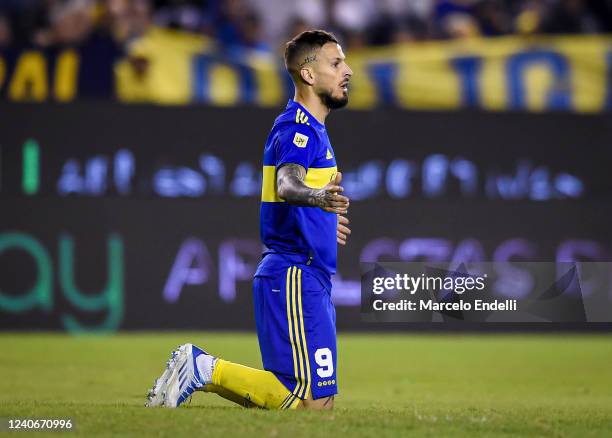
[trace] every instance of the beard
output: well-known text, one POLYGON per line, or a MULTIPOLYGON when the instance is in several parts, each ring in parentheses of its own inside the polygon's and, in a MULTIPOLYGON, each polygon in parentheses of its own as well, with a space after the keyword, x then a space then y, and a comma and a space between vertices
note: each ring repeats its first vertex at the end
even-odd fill
POLYGON ((320 92, 318 95, 324 105, 331 110, 339 109, 342 108, 348 104, 348 94, 344 94, 341 98, 336 98, 331 95, 331 93, 325 92, 320 92))

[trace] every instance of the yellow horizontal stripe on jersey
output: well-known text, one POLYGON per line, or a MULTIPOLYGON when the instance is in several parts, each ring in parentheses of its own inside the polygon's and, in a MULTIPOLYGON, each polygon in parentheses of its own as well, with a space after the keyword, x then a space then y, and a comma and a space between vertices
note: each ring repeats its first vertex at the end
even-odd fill
MULTIPOLYGON (((264 202, 286 202, 279 197, 277 192, 276 171, 276 167, 272 165, 263 166, 263 174, 261 200, 264 202)), ((321 188, 328 184, 335 176, 337 172, 337 166, 325 168, 309 168, 304 183, 311 188, 321 188)))
POLYGON ((304 181, 306 185, 312 188, 322 188, 326 185, 333 180, 337 172, 337 166, 322 168, 309 168, 306 175, 305 181, 304 181))
POLYGON ((263 166, 263 172, 262 187, 261 202, 285 202, 278 195, 277 191, 276 174, 276 167, 273 165, 263 166))

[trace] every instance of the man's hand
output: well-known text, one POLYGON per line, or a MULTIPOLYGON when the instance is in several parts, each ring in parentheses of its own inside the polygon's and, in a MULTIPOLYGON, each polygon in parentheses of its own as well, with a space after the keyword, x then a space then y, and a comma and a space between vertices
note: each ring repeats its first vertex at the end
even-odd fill
POLYGON ((348 211, 349 199, 341 194, 344 190, 340 183, 342 179, 342 175, 341 172, 337 172, 335 178, 318 192, 316 196, 317 204, 315 204, 327 212, 331 212, 339 214, 346 214, 348 211))
POLYGON ((349 223, 349 219, 344 216, 338 215, 337 236, 337 243, 341 245, 345 245, 349 235, 351 234, 351 230, 347 226, 349 223))
POLYGON ((343 176, 338 172, 333 180, 324 187, 320 189, 311 188, 305 185, 304 181, 306 174, 306 170, 302 166, 293 163, 289 163, 281 166, 277 173, 277 191, 280 198, 293 205, 308 206, 318 207, 328 212, 339 214, 347 214, 349 203, 349 199, 341 194, 344 189, 339 185, 343 176))

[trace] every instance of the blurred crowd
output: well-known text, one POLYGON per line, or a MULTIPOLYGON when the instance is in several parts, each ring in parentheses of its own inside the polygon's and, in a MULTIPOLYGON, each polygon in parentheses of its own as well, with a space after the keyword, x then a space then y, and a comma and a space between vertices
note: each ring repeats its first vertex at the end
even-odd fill
POLYGON ((334 31, 348 48, 383 45, 400 42, 439 39, 454 39, 536 33, 553 34, 604 33, 612 31, 612 0, 317 0, 0 0, 0 47, 51 47, 83 44, 94 38, 107 38, 120 46, 144 34, 152 27, 179 29, 207 35, 223 47, 236 47, 275 51, 282 47, 287 39, 303 30, 315 27, 334 31))

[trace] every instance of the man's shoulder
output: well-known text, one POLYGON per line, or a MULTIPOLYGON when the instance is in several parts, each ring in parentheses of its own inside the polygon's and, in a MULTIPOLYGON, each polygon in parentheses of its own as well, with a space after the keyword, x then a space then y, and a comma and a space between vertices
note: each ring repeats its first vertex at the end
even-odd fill
POLYGON ((318 143, 320 139, 320 134, 308 121, 308 117, 298 108, 294 108, 293 111, 282 113, 275 121, 273 129, 276 133, 287 141, 292 141, 296 134, 308 137, 309 139, 313 139, 318 143), (296 116, 299 110, 304 117, 296 116))
POLYGON ((300 107, 294 106, 286 108, 275 120, 273 125, 276 129, 281 130, 294 129, 301 128, 316 132, 310 122, 310 116, 305 113, 300 107))
POLYGON ((291 147, 295 146, 307 150, 314 148, 318 149, 325 141, 325 133, 321 131, 319 124, 312 116, 299 105, 294 102, 290 102, 282 113, 276 119, 273 126, 271 136, 273 140, 274 144, 284 147, 291 147))

